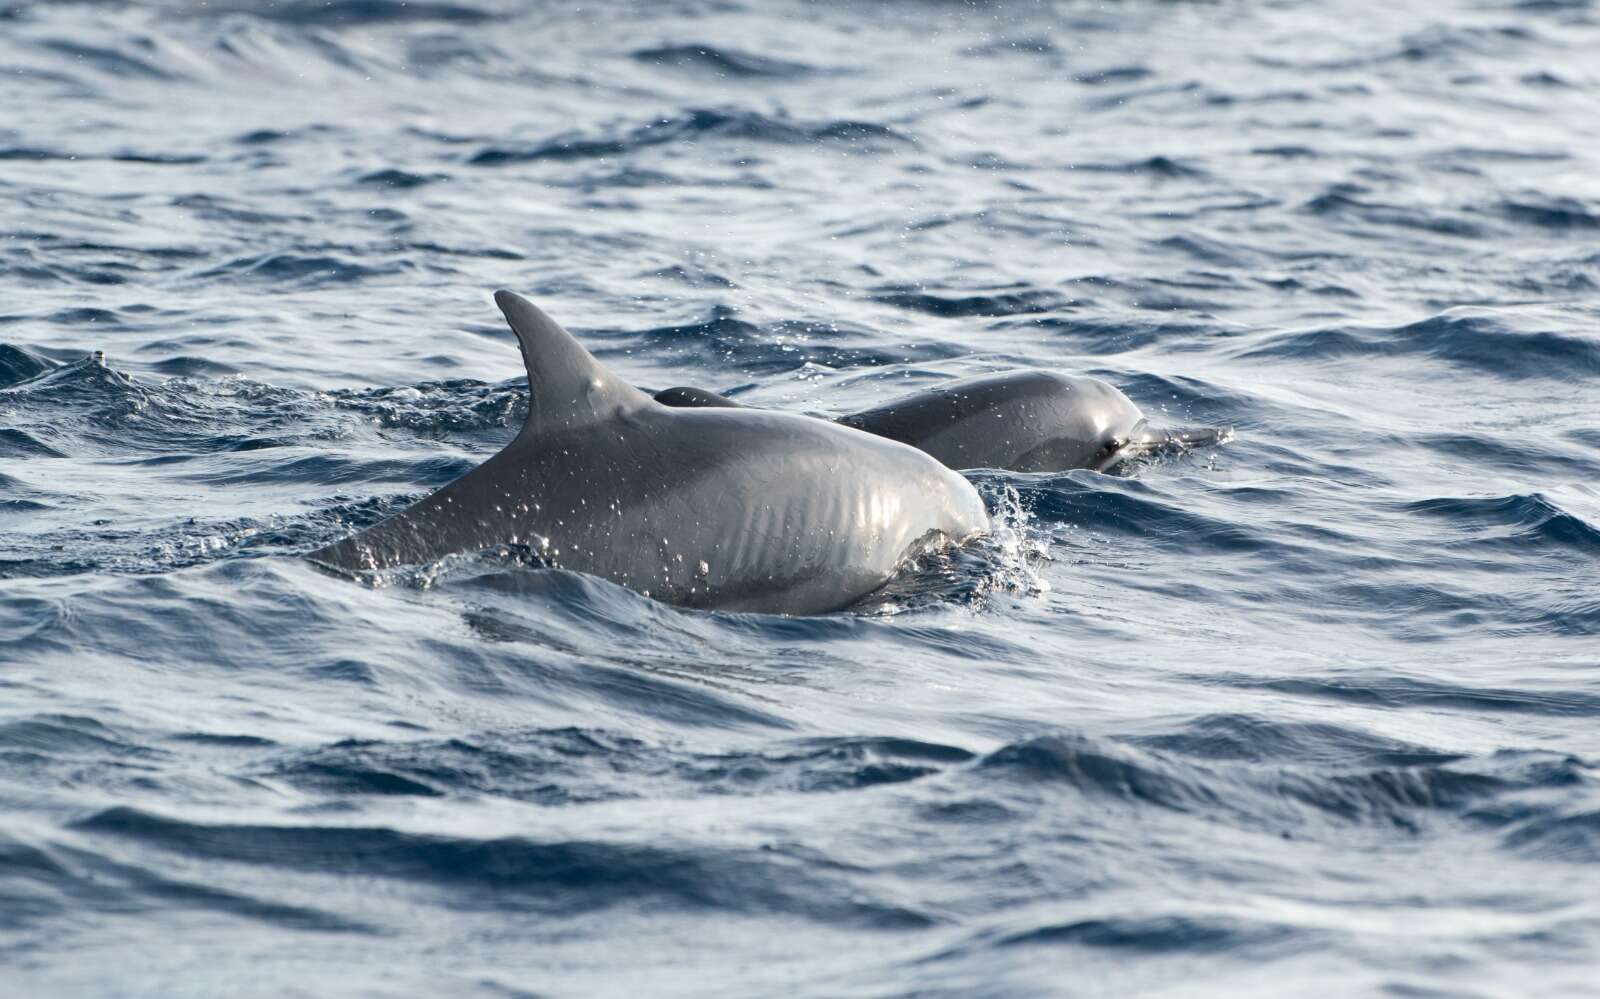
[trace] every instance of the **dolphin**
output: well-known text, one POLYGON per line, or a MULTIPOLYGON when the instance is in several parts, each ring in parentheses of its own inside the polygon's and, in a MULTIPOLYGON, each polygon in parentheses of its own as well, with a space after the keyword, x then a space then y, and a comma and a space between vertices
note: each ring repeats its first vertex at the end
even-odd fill
POLYGON ((522 297, 500 290, 494 297, 520 343, 531 397, 526 423, 513 441, 486 462, 406 510, 351 537, 309 553, 312 562, 351 572, 426 562, 504 544, 528 546, 552 566, 598 575, 666 602, 698 608, 798 614, 824 613, 849 606, 887 582, 906 558, 932 544, 959 543, 989 529, 984 504, 969 482, 914 447, 812 417, 742 408, 668 408, 609 372, 558 324, 522 297))
MULTIPOLYGON (((837 420, 839 424, 914 446, 953 469, 992 468, 1023 472, 1048 472, 1082 468, 1104 471, 1132 458, 1223 443, 1233 436, 1228 429, 1164 429, 1152 427, 1137 406, 1122 392, 1100 379, 1045 370, 1030 369, 963 379, 940 385, 837 420)), ((684 407, 740 407, 736 401, 700 388, 676 387, 657 392, 656 399, 665 405, 684 407)))

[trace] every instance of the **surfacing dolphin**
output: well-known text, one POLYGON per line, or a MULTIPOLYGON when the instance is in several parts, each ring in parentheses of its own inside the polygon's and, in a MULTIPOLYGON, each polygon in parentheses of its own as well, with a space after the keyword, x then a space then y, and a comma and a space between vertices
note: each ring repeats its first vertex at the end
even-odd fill
MULTIPOLYGON (((1230 429, 1154 429, 1127 395, 1100 379, 1042 370, 1024 370, 958 380, 915 393, 874 408, 839 418, 838 423, 919 448, 952 469, 993 468, 1024 472, 1047 472, 1081 468, 1103 471, 1131 458, 1222 443, 1231 438, 1230 429)), ((677 407, 738 407, 741 403, 702 389, 678 386, 655 394, 658 402, 677 407)))
POLYGON ((573 337, 531 303, 505 290, 494 296, 520 343, 531 394, 527 421, 513 442, 480 466, 390 519, 307 556, 318 563, 350 571, 432 562, 444 556, 507 544, 528 546, 555 566, 601 576, 667 602, 705 608, 803 614, 840 610, 885 584, 911 551, 929 543, 964 540, 988 529, 988 515, 972 484, 913 447, 811 417, 743 408, 667 408, 606 370, 573 337))

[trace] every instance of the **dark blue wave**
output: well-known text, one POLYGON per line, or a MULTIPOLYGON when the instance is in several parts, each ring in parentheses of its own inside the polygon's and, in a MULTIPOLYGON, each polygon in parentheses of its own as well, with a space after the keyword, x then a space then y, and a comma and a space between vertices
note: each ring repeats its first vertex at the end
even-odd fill
POLYGON ((313 255, 285 252, 271 252, 265 254, 240 258, 206 271, 202 276, 208 278, 237 278, 281 284, 312 286, 334 283, 352 283, 401 273, 407 269, 403 263, 390 262, 365 264, 340 256, 323 254, 313 255))
POLYGON ((56 366, 48 359, 34 354, 24 348, 8 344, 0 344, 0 389, 34 378, 56 366))
MULTIPOLYGON (((716 365, 746 374, 792 371, 809 363, 836 369, 880 367, 898 363, 935 360, 958 355, 959 348, 925 336, 905 345, 874 346, 867 330, 798 320, 762 326, 739 318, 735 309, 719 304, 710 309, 708 318, 700 322, 647 329, 633 335, 634 343, 679 358, 680 362, 716 365)), ((621 348, 606 348, 596 352, 602 359, 619 354, 621 348)))
POLYGON ((1548 498, 1535 494, 1499 497, 1435 499, 1420 501, 1410 505, 1411 510, 1420 514, 1445 520, 1458 532, 1473 532, 1473 544, 1494 544, 1524 552, 1534 551, 1547 547, 1570 549, 1587 556, 1600 552, 1600 528, 1562 509, 1548 498))
POLYGON ((796 79, 817 72, 816 68, 806 64, 715 45, 680 44, 639 49, 632 53, 633 58, 643 63, 682 70, 708 72, 725 77, 748 78, 796 79))
POLYGON ((249 6, 241 9, 252 16, 298 25, 337 27, 356 27, 377 25, 437 22, 446 24, 473 25, 496 19, 494 13, 476 6, 423 0, 296 0, 263 6, 249 6))
POLYGON ((1049 312, 1070 306, 1071 301, 1058 293, 1034 289, 963 295, 936 295, 909 288, 889 288, 874 296, 875 301, 913 311, 954 318, 1023 315, 1049 312))
POLYGON ((414 834, 386 828, 206 824, 181 821, 119 806, 74 822, 73 829, 101 836, 130 839, 159 849, 232 862, 372 878, 431 883, 449 892, 461 907, 569 914, 647 900, 673 908, 773 912, 860 928, 907 929, 930 925, 935 920, 922 912, 860 896, 844 900, 831 890, 827 876, 797 873, 781 854, 755 850, 738 852, 572 840, 541 841, 522 837, 479 839, 414 834))
POLYGON ((665 117, 607 136, 562 135, 527 145, 492 144, 479 149, 466 160, 470 165, 495 166, 543 161, 565 161, 616 157, 657 146, 693 143, 707 139, 740 140, 787 145, 837 144, 864 151, 915 144, 911 138, 886 125, 846 119, 814 121, 802 121, 735 108, 691 110, 679 116, 665 117))
POLYGON ((1070 945, 1162 954, 1187 951, 1212 953, 1298 939, 1302 936, 1295 927, 1227 918, 1200 918, 1184 916, 1160 916, 1148 918, 1120 917, 1080 920, 1051 924, 1003 935, 993 942, 998 947, 1070 945))
POLYGON ((1253 358, 1297 359, 1416 356, 1436 359, 1507 379, 1530 378, 1561 379, 1600 372, 1600 341, 1577 332, 1515 328, 1492 314, 1446 313, 1396 327, 1316 329, 1277 335, 1260 346, 1246 349, 1241 356, 1253 358))

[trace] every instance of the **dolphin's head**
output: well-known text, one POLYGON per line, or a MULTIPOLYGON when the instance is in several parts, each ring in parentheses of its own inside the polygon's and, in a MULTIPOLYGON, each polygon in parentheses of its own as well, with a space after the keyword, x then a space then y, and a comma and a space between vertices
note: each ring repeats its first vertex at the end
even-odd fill
POLYGON ((1103 470, 1116 462, 1120 451, 1144 424, 1144 414, 1124 393, 1108 383, 1093 377, 1067 375, 1050 371, 1026 371, 996 378, 989 383, 1005 401, 999 410, 1012 425, 1010 432, 1023 450, 1008 467, 1021 471, 1055 471, 1077 468, 1103 470))

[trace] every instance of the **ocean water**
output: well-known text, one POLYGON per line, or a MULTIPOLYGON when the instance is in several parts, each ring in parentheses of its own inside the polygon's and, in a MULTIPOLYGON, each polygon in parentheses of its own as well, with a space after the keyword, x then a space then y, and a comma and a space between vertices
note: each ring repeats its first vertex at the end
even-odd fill
POLYGON ((7 3, 0 4, 0 992, 8 996, 1581 996, 1600 990, 1600 9, 1590 0, 1022 3, 532 0, 7 3), (638 385, 699 384, 759 405, 835 415, 956 376, 1036 365, 1108 378, 1161 422, 1236 427, 1233 443, 1109 475, 971 473, 1003 529, 974 549, 920 564, 852 612, 808 619, 690 612, 493 550, 360 585, 316 570, 296 556, 396 510, 470 468, 509 439, 526 408, 518 354, 489 297, 500 286, 529 295, 638 385))

